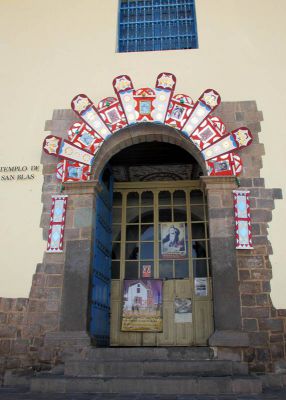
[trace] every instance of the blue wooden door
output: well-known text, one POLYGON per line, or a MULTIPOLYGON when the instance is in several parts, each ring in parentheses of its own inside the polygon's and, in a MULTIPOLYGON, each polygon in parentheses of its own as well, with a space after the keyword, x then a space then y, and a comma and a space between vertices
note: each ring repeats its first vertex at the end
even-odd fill
POLYGON ((93 341, 96 346, 108 346, 110 334, 110 295, 111 273, 112 232, 112 208, 113 186, 113 178, 108 168, 104 173, 100 180, 102 191, 97 195, 96 206, 96 212, 94 234, 93 263, 92 266, 92 282, 91 305, 91 314, 90 331, 93 341))

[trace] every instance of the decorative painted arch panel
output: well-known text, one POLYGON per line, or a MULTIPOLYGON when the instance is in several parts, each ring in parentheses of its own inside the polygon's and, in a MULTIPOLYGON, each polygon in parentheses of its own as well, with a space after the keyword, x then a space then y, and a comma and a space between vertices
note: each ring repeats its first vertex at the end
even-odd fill
POLYGON ((134 89, 131 78, 126 75, 120 75, 113 80, 113 85, 116 97, 111 96, 103 99, 95 106, 91 99, 83 93, 72 98, 71 107, 81 120, 72 125, 68 132, 68 139, 50 135, 45 138, 43 146, 44 151, 61 159, 57 167, 57 177, 63 182, 69 182, 88 181, 91 176, 91 166, 96 166, 96 156, 103 142, 127 126, 147 122, 166 125, 174 128, 179 135, 183 135, 197 147, 205 161, 208 175, 217 176, 239 175, 242 170, 242 162, 236 151, 252 144, 252 135, 248 128, 242 127, 228 133, 223 122, 219 117, 212 114, 222 101, 218 92, 213 89, 206 89, 196 102, 189 95, 181 94, 174 94, 176 83, 176 78, 172 73, 163 72, 158 75, 154 88, 146 88, 134 89))

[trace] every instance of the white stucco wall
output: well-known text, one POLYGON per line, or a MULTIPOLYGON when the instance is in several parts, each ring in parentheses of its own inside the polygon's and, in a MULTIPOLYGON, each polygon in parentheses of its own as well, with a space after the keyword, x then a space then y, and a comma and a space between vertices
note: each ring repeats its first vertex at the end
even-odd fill
MULTIPOLYGON (((177 92, 183 92, 196 99, 205 88, 212 87, 219 91, 224 101, 255 100, 265 116, 260 137, 265 146, 266 152, 262 174, 266 179, 267 187, 282 187, 286 194, 286 180, 284 176, 284 154, 286 142, 284 131, 284 107, 286 87, 285 74, 286 0, 200 0, 196 0, 199 43, 199 49, 174 51, 119 54, 115 52, 117 31, 117 0, 60 0, 0 0, 0 47, 1 55, 0 78, 1 96, 0 100, 1 126, 0 166, 27 165, 39 165, 42 141, 48 133, 43 131, 45 120, 50 119, 54 109, 69 108, 74 94, 85 93, 95 101, 112 94, 112 78, 125 72, 131 76, 136 87, 153 86, 158 73, 165 70, 177 75, 177 92)), ((0 254, 0 296, 20 297, 28 295, 36 263, 41 261, 45 244, 42 240, 39 225, 41 210, 41 174, 36 172, 36 179, 31 181, 0 182, 1 249, 0 254)), ((286 205, 284 201, 277 201, 273 221, 270 226, 270 237, 274 250, 272 261, 274 276, 272 283, 274 304, 278 307, 286 307, 284 292, 286 273, 283 250, 283 226, 286 221, 286 205)))

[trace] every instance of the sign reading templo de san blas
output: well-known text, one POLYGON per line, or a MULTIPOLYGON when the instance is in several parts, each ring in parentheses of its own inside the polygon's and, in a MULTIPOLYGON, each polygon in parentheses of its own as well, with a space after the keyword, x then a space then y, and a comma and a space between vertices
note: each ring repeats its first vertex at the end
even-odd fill
POLYGON ((33 180, 36 178, 36 174, 40 172, 40 166, 36 165, 13 165, 11 166, 0 166, 0 182, 4 182, 29 181, 33 180))

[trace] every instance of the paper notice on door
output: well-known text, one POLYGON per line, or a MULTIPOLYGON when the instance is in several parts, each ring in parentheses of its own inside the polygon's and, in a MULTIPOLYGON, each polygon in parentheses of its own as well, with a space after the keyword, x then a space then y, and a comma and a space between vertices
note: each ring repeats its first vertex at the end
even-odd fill
POLYGON ((150 278, 151 276, 151 265, 143 265, 142 268, 142 277, 145 278, 150 278))
POLYGON ((201 296, 201 297, 209 295, 208 294, 208 287, 207 278, 205 277, 203 278, 195 278, 195 295, 197 296, 201 296))
POLYGON ((192 322, 192 303, 191 299, 181 298, 176 298, 174 301, 174 307, 175 323, 188 323, 192 322))

